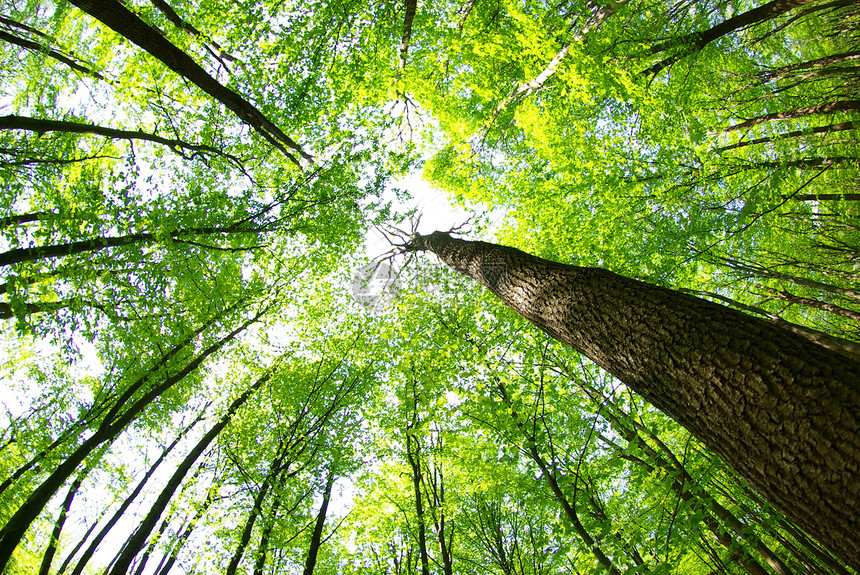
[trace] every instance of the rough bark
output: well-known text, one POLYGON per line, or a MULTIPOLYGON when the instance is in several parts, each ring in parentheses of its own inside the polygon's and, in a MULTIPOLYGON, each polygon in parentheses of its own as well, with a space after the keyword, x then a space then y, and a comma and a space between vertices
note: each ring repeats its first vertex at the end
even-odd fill
POLYGON ((584 354, 679 423, 721 457, 771 503, 855 568, 860 567, 860 549, 856 539, 860 524, 860 418, 860 364, 768 322, 689 295, 630 279, 600 268, 584 268, 548 261, 509 247, 455 239, 445 232, 414 237, 406 249, 432 251, 451 267, 481 283, 513 309, 554 338, 584 354))
POLYGON ((836 337, 821 331, 787 321, 778 315, 758 307, 749 305, 716 293, 704 291, 682 290, 683 292, 723 302, 731 306, 763 317, 783 328, 798 334, 830 350, 860 362, 860 343, 845 339, 836 337))

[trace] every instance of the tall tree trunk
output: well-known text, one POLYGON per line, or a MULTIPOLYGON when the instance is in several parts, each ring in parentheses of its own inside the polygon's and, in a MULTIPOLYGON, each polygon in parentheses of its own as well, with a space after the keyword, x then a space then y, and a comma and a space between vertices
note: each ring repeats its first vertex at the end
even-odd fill
POLYGON ((161 366, 166 365, 167 359, 187 346, 193 339, 193 335, 171 350, 149 371, 128 388, 105 417, 98 429, 60 464, 30 495, 0 530, 0 574, 4 570, 8 561, 30 525, 36 518, 54 494, 76 469, 94 450, 107 441, 111 441, 123 430, 154 400, 194 371, 211 355, 220 349, 262 316, 261 312, 238 328, 203 350, 179 372, 161 382, 132 403, 131 397, 136 389, 140 389, 161 366), (123 413, 119 414, 123 407, 127 407, 123 413), (126 402, 130 402, 131 406, 126 406, 126 402))
POLYGON ((241 120, 252 127, 287 157, 297 165, 301 164, 288 149, 298 153, 304 159, 312 162, 312 157, 253 105, 240 95, 221 84, 200 66, 193 58, 173 44, 117 0, 69 0, 69 2, 146 51, 166 65, 171 70, 188 80, 236 114, 241 120))
POLYGON ((420 448, 417 444, 419 440, 413 435, 412 431, 417 425, 418 398, 414 396, 414 409, 412 423, 406 427, 406 457, 412 471, 412 482, 418 528, 418 540, 421 563, 421 575, 429 575, 429 558, 426 541, 426 524, 422 496, 422 474, 420 456, 420 448))
POLYGON ((257 550, 253 575, 263 575, 267 558, 270 542, 271 533, 277 519, 281 504, 282 498, 276 494, 270 510, 268 521, 262 531, 257 550))
POLYGON ((57 550, 59 541, 65 521, 74 499, 85 477, 92 467, 88 466, 77 476, 70 487, 66 497, 62 505, 50 539, 39 570, 39 575, 48 575, 52 562, 57 550))
POLYGON ((205 513, 209 507, 215 500, 217 495, 221 488, 221 482, 216 479, 211 485, 203 502, 196 511, 194 516, 190 520, 178 538, 172 544, 170 551, 162 565, 156 571, 157 575, 168 575, 177 558, 180 551, 189 538, 199 520, 205 513))
MULTIPOLYGON (((160 240, 158 234, 145 232, 129 234, 123 236, 101 237, 61 244, 12 249, 0 254, 0 266, 12 265, 23 262, 57 258, 75 254, 98 251, 113 247, 121 247, 141 243, 154 242, 160 240)), ((264 230, 260 228, 244 228, 240 226, 224 226, 220 227, 206 227, 172 231, 168 235, 175 240, 201 235, 237 233, 256 233, 264 230)))
MULTIPOLYGON (((814 134, 831 133, 841 131, 853 130, 858 127, 858 124, 852 121, 838 123, 825 126, 814 127, 810 129, 797 130, 771 137, 766 137, 738 142, 733 144, 720 147, 713 150, 717 153, 748 146, 794 138, 808 136, 814 134)), ((843 195, 837 195, 839 200, 843 195)))
POLYGON ((599 268, 584 268, 548 261, 509 247, 454 239, 448 233, 439 232, 414 237, 404 249, 432 251, 449 266, 481 283, 513 309, 554 338, 584 354, 679 423, 721 457, 770 502, 855 568, 860 567, 860 548, 855 537, 860 530, 860 396, 860 364, 761 319, 689 295, 630 279, 599 268))
POLYGON ((87 548, 72 571, 72 575, 80 575, 84 569, 99 545, 104 539, 108 533, 124 514, 134 501, 150 478, 156 471, 160 465, 172 450, 203 417, 207 411, 203 409, 197 417, 175 437, 171 444, 164 448, 162 452, 156 460, 150 467, 132 491, 99 532, 87 548))
MULTIPOLYGON (((191 152, 209 152, 215 154, 227 156, 223 151, 215 147, 201 144, 195 144, 172 138, 166 138, 138 130, 128 131, 79 122, 52 120, 13 115, 0 116, 0 130, 23 130, 35 132, 39 135, 49 132, 92 134, 115 139, 138 140, 153 142, 166 146, 181 153, 185 150, 191 152)), ((20 218, 29 216, 51 216, 51 212, 39 212, 39 213, 0 219, 0 228, 12 218, 19 218, 15 223, 21 223, 20 218)), ((29 218, 22 221, 35 221, 29 218)))
POLYGON ((212 428, 202 437, 177 468, 144 518, 137 527, 128 544, 116 561, 109 575, 124 575, 136 555, 143 547, 152 530, 177 489, 194 463, 230 421, 235 412, 272 376, 270 371, 256 380, 254 384, 233 401, 226 412, 212 428))
POLYGON ((751 118, 740 123, 724 128, 722 132, 730 132, 754 126, 769 121, 776 120, 795 119, 811 115, 829 115, 848 111, 852 111, 860 109, 860 100, 845 100, 816 105, 803 107, 783 112, 774 112, 751 118))
POLYGON ((679 53, 667 58, 655 64, 644 73, 650 75, 655 75, 668 66, 673 64, 685 56, 698 51, 702 49, 710 43, 730 33, 776 17, 802 5, 811 3, 816 0, 774 0, 766 4, 732 17, 706 30, 692 33, 652 47, 651 53, 656 54, 677 47, 686 48, 679 53))
POLYGON ((252 508, 246 521, 238 544, 225 571, 225 575, 236 575, 239 565, 250 541, 254 525, 263 508, 264 502, 270 490, 282 472, 284 460, 290 451, 290 444, 282 441, 270 464, 268 472, 254 498, 252 508))
POLYGON ((46 45, 22 38, 5 31, 0 30, 0 39, 39 54, 46 55, 60 62, 81 73, 93 76, 100 79, 104 79, 104 77, 96 72, 80 64, 71 58, 46 45))
POLYGON ((622 575, 611 559, 606 555, 582 523, 575 508, 575 501, 573 506, 558 483, 554 471, 539 452, 537 439, 525 429, 525 425, 519 417, 503 383, 497 379, 496 386, 504 402, 511 409, 511 417, 526 440, 525 450, 541 471, 542 476, 547 482, 554 496, 582 542, 588 550, 592 553, 599 564, 611 575, 622 575))
POLYGON ((320 506, 306 559, 303 575, 313 575, 319 551, 323 541, 322 536, 326 518, 328 507, 335 478, 333 463, 327 476, 320 506))
POLYGON ((827 302, 796 295, 791 293, 784 289, 778 290, 765 286, 756 286, 775 298, 786 302, 824 311, 843 317, 850 319, 856 322, 860 322, 860 312, 852 310, 827 302))

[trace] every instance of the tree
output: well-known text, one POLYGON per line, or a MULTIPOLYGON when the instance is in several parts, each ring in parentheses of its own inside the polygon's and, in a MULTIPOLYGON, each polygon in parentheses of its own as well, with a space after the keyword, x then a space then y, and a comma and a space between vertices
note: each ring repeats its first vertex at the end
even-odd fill
POLYGON ((404 250, 433 252, 449 266, 481 283, 510 307, 556 339, 581 352, 693 433, 727 462, 763 496, 852 565, 860 565, 854 538, 860 513, 855 506, 859 487, 854 478, 858 459, 857 431, 860 420, 860 365, 767 322, 695 297, 624 277, 599 268, 582 268, 548 261, 505 246, 456 239, 443 232, 413 237, 404 250), (821 448, 829 445, 845 454, 844 460, 821 448))

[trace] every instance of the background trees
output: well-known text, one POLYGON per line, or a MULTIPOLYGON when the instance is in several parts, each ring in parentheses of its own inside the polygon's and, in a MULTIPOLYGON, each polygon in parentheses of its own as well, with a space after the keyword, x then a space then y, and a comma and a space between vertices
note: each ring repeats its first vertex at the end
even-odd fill
POLYGON ((467 283, 424 265, 399 269, 397 288, 370 313, 347 294, 368 228, 408 218, 409 196, 393 182, 417 168, 470 212, 490 209, 498 240, 558 261, 601 266, 654 283, 686 289, 777 323, 851 357, 858 353, 857 234, 857 8, 851 2, 524 2, 476 0, 458 3, 276 2, 102 2, 5 2, 0 11, 0 183, 0 315, 3 332, 4 429, 0 441, 0 519, 7 572, 410 572, 465 573, 658 572, 849 573, 830 552, 773 509, 689 434, 589 363, 545 338, 467 283))

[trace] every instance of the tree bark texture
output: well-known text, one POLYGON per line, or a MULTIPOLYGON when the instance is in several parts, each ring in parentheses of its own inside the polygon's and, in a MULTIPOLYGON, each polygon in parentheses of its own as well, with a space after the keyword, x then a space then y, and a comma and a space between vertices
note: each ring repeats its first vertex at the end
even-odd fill
POLYGON ((860 568, 860 480, 860 364, 761 319, 692 296, 630 279, 600 268, 584 268, 548 261, 509 247, 455 239, 445 232, 414 237, 406 249, 433 252, 451 267, 484 285, 514 310, 554 338, 584 354, 679 423, 721 457, 772 504, 831 549, 848 564, 860 568))

